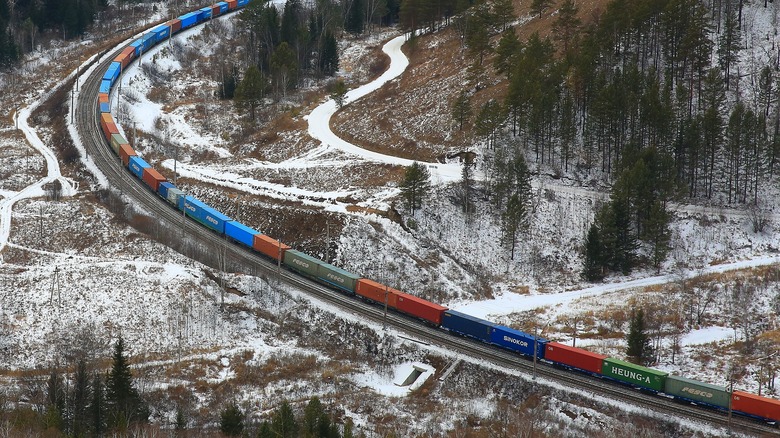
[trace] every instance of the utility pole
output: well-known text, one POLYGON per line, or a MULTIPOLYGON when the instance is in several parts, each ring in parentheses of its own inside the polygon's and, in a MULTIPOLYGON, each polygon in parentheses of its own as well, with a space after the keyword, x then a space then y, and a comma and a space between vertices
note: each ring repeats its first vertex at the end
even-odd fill
POLYGON ((330 237, 329 230, 329 222, 326 218, 326 236, 325 257, 325 261, 326 263, 330 263, 329 256, 330 237))
POLYGON ((384 305, 383 326, 383 330, 385 330, 387 325, 387 319, 388 299, 389 292, 386 280, 385 282, 385 288, 384 305))

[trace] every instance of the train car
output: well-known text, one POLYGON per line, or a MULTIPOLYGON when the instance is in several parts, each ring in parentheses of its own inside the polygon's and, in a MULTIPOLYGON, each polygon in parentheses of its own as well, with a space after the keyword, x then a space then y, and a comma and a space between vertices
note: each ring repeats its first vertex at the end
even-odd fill
POLYGON ((134 150, 128 142, 122 138, 124 142, 119 144, 119 156, 122 162, 123 166, 128 167, 129 165, 130 158, 137 156, 136 152, 134 150))
POLYGON ((252 248, 257 251, 275 260, 283 260, 284 254, 286 251, 291 249, 291 247, 263 234, 257 234, 254 238, 252 248))
POLYGON ((289 267, 313 278, 318 278, 318 266, 324 262, 312 256, 296 250, 292 249, 285 251, 282 262, 289 267))
POLYGON ((515 351, 528 356, 535 356, 543 359, 546 345, 548 341, 544 338, 538 337, 507 327, 499 325, 495 325, 491 330, 491 343, 495 344, 507 349, 515 351))
POLYGON ((225 234, 230 238, 245 245, 250 248, 252 248, 254 240, 254 236, 260 232, 237 221, 233 220, 225 223, 225 234))
POLYGON ((143 35, 141 39, 142 41, 142 53, 147 53, 157 42, 156 35, 152 30, 143 35))
POLYGON ((386 303, 389 308, 397 309, 397 298, 400 291, 397 290, 369 279, 362 278, 357 281, 355 290, 356 294, 366 299, 382 304, 386 303))
POLYGON ((158 188, 161 183, 167 181, 167 180, 162 174, 152 167, 148 167, 143 170, 142 181, 148 185, 153 191, 158 192, 158 188))
POLYGON ((232 11, 238 8, 238 1, 236 0, 228 0, 227 2, 229 11, 232 11))
POLYGON ((772 399, 754 394, 738 391, 734 391, 731 395, 731 406, 732 410, 765 420, 774 421, 780 421, 780 400, 772 399))
POLYGON ((169 189, 174 188, 176 187, 171 183, 166 181, 159 183, 158 190, 158 192, 162 197, 167 199, 169 189))
POLYGON ((186 215, 191 217, 204 225, 221 234, 224 234, 225 223, 231 220, 229 217, 216 210, 205 203, 191 196, 185 196, 179 198, 179 209, 185 212, 186 215))
MULTIPOLYGON (((121 134, 117 133, 111 135, 110 144, 116 155, 121 157, 121 149, 122 145, 130 145, 126 140, 121 134)), ((124 162, 123 165, 128 166, 124 162)))
POLYGON ((142 55, 143 49, 143 38, 138 38, 140 39, 135 40, 131 43, 130 43, 129 47, 132 47, 134 51, 134 58, 136 58, 142 55))
POLYGON ((211 16, 212 18, 220 16, 222 12, 221 11, 221 7, 217 4, 212 4, 214 5, 210 6, 211 10, 211 16))
POLYGON ((402 292, 398 294, 397 301, 397 310, 419 318, 432 324, 437 326, 441 324, 443 318, 443 314, 448 308, 431 302, 413 295, 402 292))
POLYGON ((565 367, 597 375, 601 375, 603 364, 603 360, 608 357, 582 349, 555 342, 548 342, 545 349, 544 358, 555 363, 565 367))
POLYGON ((242 7, 246 6, 249 2, 249 0, 238 0, 238 7, 242 7))
POLYGON ((103 81, 109 81, 112 87, 118 78, 122 68, 121 63, 114 61, 110 65, 103 75, 103 81))
POLYGON ((720 409, 728 409, 730 393, 727 388, 669 374, 666 378, 663 392, 676 398, 699 404, 706 405, 720 409))
POLYGON ((357 282, 360 278, 360 277, 345 270, 324 262, 319 265, 317 277, 324 282, 347 292, 354 294, 357 282))
MULTIPOLYGON (((111 140, 112 135, 119 134, 119 130, 115 123, 113 118, 110 113, 106 112, 101 113, 100 121, 101 129, 103 132, 106 139, 111 140)), ((114 149, 118 151, 118 147, 114 149)))
POLYGON ((151 32, 155 37, 155 43, 163 41, 171 35, 171 28, 168 24, 164 24, 154 28, 151 32))
POLYGON ((144 169, 151 167, 144 159, 138 156, 132 156, 129 158, 129 162, 128 169, 140 180, 142 180, 144 171, 144 169))
POLYGON ((449 309, 443 313, 441 326, 450 331, 463 335, 472 337, 487 343, 491 342, 490 334, 495 324, 489 321, 456 311, 449 309))
POLYGON ((228 12, 229 8, 227 1, 221 1, 215 4, 220 7, 220 14, 224 14, 224 13, 228 12))
MULTIPOLYGON (((110 113, 110 108, 111 110, 109 95, 104 93, 98 93, 98 109, 101 114, 101 118, 103 113, 110 113)), ((104 133, 105 135, 105 130, 104 133)))
POLYGON ((184 192, 179 189, 171 183, 166 181, 161 183, 158 188, 158 193, 169 203, 174 206, 178 206, 178 201, 180 197, 185 196, 184 192))
POLYGON ((654 392, 663 392, 665 381, 668 373, 634 364, 613 358, 607 358, 603 360, 602 375, 611 379, 626 383, 639 388, 648 389, 654 392))
POLYGON ((112 86, 112 84, 110 80, 102 80, 100 86, 99 93, 110 94, 112 86))
POLYGON ((210 19, 212 15, 212 11, 211 7, 204 7, 198 10, 198 23, 206 21, 210 19))
POLYGON ((135 58, 135 47, 127 46, 117 57, 113 60, 120 63, 121 67, 120 74, 135 58))
POLYGON ((198 24, 200 14, 196 10, 192 12, 188 13, 178 17, 181 23, 180 30, 184 30, 189 28, 197 24, 198 24))
POLYGON ((171 20, 166 23, 170 28, 170 34, 174 34, 178 32, 182 29, 182 23, 181 19, 177 18, 171 20))

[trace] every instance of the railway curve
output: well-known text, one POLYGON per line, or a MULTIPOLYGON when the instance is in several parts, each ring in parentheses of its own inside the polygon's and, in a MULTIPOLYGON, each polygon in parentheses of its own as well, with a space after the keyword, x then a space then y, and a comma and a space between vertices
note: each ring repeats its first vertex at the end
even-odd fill
MULTIPOLYGON (((777 435, 778 430, 768 425, 738 416, 729 419, 725 413, 679 403, 666 398, 648 394, 608 381, 557 368, 541 361, 536 368, 531 361, 509 352, 469 339, 452 335, 445 331, 394 313, 387 313, 386 320, 381 308, 350 297, 283 269, 258 254, 231 243, 175 210, 156 194, 152 192, 122 166, 119 158, 106 143, 98 123, 99 113, 96 103, 103 73, 124 46, 118 46, 98 61, 97 66, 81 76, 81 84, 76 105, 76 134, 90 160, 103 175, 113 190, 132 200, 134 204, 157 218, 167 229, 180 230, 187 238, 225 253, 237 271, 255 275, 264 275, 270 278, 277 276, 279 280, 306 293, 310 296, 380 325, 385 323, 390 327, 415 339, 423 340, 451 354, 456 354, 475 363, 486 361, 499 368, 516 371, 528 375, 534 372, 544 381, 548 380, 569 388, 636 406, 643 406, 659 416, 670 416, 725 427, 729 424, 736 430, 761 436, 777 435)), ((208 265, 208 260, 200 260, 208 265)))

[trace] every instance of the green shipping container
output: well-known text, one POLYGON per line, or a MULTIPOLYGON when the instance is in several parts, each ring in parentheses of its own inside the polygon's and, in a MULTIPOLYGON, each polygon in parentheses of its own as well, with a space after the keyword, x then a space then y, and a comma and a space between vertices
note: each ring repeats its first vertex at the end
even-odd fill
POLYGON ((664 392, 669 395, 687 399, 696 402, 704 403, 726 409, 728 409, 730 395, 726 388, 673 375, 668 375, 666 378, 665 388, 664 392))
POLYGON ((605 358, 602 367, 602 374, 607 377, 641 387, 660 392, 664 392, 664 387, 665 379, 668 373, 648 368, 612 358, 605 358))
POLYGON ((360 277, 356 275, 339 268, 326 263, 321 263, 318 268, 318 273, 317 277, 344 290, 354 293, 357 281, 360 277))
POLYGON ((116 154, 119 155, 119 153, 120 145, 125 144, 129 144, 127 140, 120 134, 113 134, 111 137, 111 145, 116 154))
POLYGON ((324 263, 318 259, 296 250, 289 250, 285 252, 283 261, 285 265, 312 277, 318 277, 318 266, 324 263))

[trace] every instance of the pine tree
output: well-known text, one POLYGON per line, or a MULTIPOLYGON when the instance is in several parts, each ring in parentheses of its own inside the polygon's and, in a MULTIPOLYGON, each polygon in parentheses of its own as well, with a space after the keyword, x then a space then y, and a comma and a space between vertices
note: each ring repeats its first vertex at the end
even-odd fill
POLYGON ((552 4, 552 0, 532 0, 531 5, 531 11, 536 14, 541 18, 544 11, 550 8, 552 4))
POLYGON ((89 405, 91 397, 91 386, 90 379, 85 359, 78 360, 71 396, 70 409, 70 428, 72 436, 77 437, 81 437, 85 436, 89 426, 89 405))
POLYGON ((463 126, 468 120, 471 116, 471 110, 470 99, 468 95, 464 89, 459 94, 452 106, 452 117, 459 125, 459 130, 463 130, 463 126))
POLYGON ((475 209, 472 200, 472 193, 474 192, 473 181, 473 168, 474 164, 470 154, 466 153, 462 159, 461 185, 462 197, 461 201, 462 203, 463 211, 467 218, 468 221, 475 209))
POLYGON ((601 241, 600 231, 597 224, 595 223, 590 227, 585 240, 585 250, 583 276, 588 282, 601 281, 604 277, 604 273, 605 261, 603 245, 601 241))
POLYGON ((513 194, 508 201, 506 209, 502 216, 504 242, 508 247, 510 251, 510 259, 514 260, 514 256, 518 238, 521 231, 527 228, 527 221, 528 213, 527 206, 522 202, 517 194, 513 194))
POLYGON ((339 59, 337 42, 333 34, 329 31, 327 31, 323 40, 322 55, 320 58, 320 65, 319 63, 320 70, 324 75, 331 76, 335 75, 339 68, 339 59))
POLYGON ((299 427, 296 421, 292 408, 288 402, 284 401, 274 414, 271 423, 271 429, 275 436, 279 438, 296 438, 297 436, 299 427))
POLYGON ((351 4, 345 21, 344 30, 354 35, 359 35, 364 32, 365 8, 364 0, 351 0, 351 4))
POLYGON ((486 139, 488 147, 493 148, 495 141, 499 128, 503 125, 505 119, 503 110, 500 104, 495 99, 489 99, 482 107, 475 121, 475 130, 476 134, 486 139))
POLYGON ((343 80, 339 78, 332 86, 330 96, 334 101, 338 109, 342 108, 345 102, 347 91, 347 87, 343 80))
POLYGON ((277 86, 277 92, 286 98, 286 91, 295 88, 297 82, 298 68, 297 57, 291 47, 287 42, 282 42, 275 50, 271 58, 271 71, 273 76, 274 82, 277 86))
POLYGON ((123 339, 120 335, 114 347, 112 367, 106 379, 106 394, 107 416, 109 426, 121 430, 126 430, 131 423, 147 421, 147 416, 139 395, 133 384, 132 374, 126 357, 123 339))
POLYGON ((495 51, 495 55, 493 66, 497 73, 503 74, 509 78, 511 72, 515 70, 518 59, 521 55, 522 45, 512 27, 502 33, 495 51))
POLYGON ((495 0, 493 4, 493 11, 492 15, 495 19, 496 24, 498 25, 499 30, 503 32, 510 28, 509 24, 514 21, 516 17, 513 4, 511 0, 495 0))
POLYGON ((568 56, 574 40, 579 30, 581 22, 577 15, 579 10, 573 0, 564 0, 558 12, 558 16, 553 24, 553 31, 555 38, 562 43, 562 48, 564 55, 568 56))
POLYGON ((46 413, 44 422, 48 428, 64 431, 65 403, 66 393, 62 377, 55 368, 51 370, 47 384, 47 402, 46 413))
POLYGON ((99 374, 95 373, 93 377, 91 400, 89 407, 90 417, 90 429, 93 436, 103 436, 107 428, 107 409, 105 395, 105 388, 102 380, 99 374))
POLYGON ((227 436, 240 436, 244 429, 244 414, 241 410, 235 403, 231 403, 224 409, 220 412, 220 431, 227 436))
POLYGON ((724 73, 724 77, 727 91, 730 87, 731 71, 731 66, 737 62, 738 58, 738 53, 741 48, 741 41, 740 30, 738 21, 735 11, 727 12, 722 34, 719 41, 718 54, 721 67, 724 73))
POLYGON ((630 326, 627 338, 627 354, 629 361, 641 365, 646 365, 651 358, 652 351, 650 345, 650 340, 645 331, 644 310, 640 309, 632 311, 630 326))
POLYGON ((263 421, 257 436, 259 438, 275 438, 276 436, 272 429, 271 428, 271 424, 267 421, 263 421))
POLYGON ((413 162, 413 164, 407 167, 405 173, 404 177, 399 186, 402 196, 406 202, 408 210, 413 217, 417 209, 421 208, 423 203, 427 196, 431 188, 430 177, 430 173, 426 166, 417 162, 413 162))
POLYGON ((266 88, 266 79, 256 66, 250 66, 247 70, 235 93, 235 99, 236 103, 239 108, 249 108, 251 120, 256 120, 256 108, 260 106, 265 96, 266 88))

